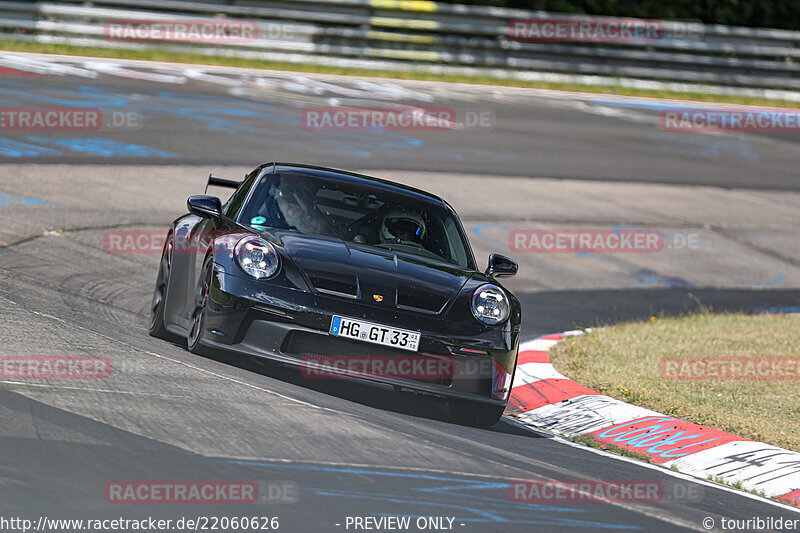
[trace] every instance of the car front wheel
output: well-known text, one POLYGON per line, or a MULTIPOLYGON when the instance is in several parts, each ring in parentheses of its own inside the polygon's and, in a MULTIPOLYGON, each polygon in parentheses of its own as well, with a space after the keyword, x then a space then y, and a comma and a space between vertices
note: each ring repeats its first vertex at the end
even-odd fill
POLYGON ((165 327, 164 320, 164 316, 165 302, 168 289, 172 263, 173 242, 173 238, 170 234, 166 243, 161 257, 156 284, 151 304, 151 309, 149 323, 149 335, 163 339, 168 339, 172 336, 165 327))
POLYGON ((195 300, 195 304, 191 318, 191 325, 187 341, 187 346, 189 351, 196 354, 203 354, 204 350, 201 343, 204 334, 209 291, 211 286, 211 282, 213 267, 213 257, 210 256, 205 259, 196 291, 195 300))

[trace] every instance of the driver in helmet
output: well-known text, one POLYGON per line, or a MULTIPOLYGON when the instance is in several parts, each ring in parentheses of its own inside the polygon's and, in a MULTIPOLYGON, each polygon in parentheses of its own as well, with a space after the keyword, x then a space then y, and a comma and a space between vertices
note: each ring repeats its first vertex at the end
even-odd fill
POLYGON ((403 244, 417 246, 421 246, 426 232, 426 225, 424 219, 420 213, 414 210, 397 207, 389 210, 384 217, 381 226, 379 237, 382 244, 403 244))

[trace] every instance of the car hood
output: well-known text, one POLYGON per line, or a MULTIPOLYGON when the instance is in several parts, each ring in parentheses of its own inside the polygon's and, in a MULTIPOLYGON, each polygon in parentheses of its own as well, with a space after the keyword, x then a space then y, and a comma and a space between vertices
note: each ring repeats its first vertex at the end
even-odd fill
POLYGON ((314 292, 327 295, 361 301, 378 307, 403 309, 433 315, 441 314, 458 294, 471 275, 471 271, 443 263, 388 250, 384 250, 337 239, 286 232, 272 234, 279 245, 300 270, 314 292))

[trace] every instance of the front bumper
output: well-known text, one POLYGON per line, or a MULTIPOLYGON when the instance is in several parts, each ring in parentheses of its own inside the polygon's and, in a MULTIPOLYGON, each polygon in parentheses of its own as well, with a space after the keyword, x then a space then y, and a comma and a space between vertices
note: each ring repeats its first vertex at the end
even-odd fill
POLYGON ((399 375, 362 373, 352 374, 345 370, 341 375, 388 384, 407 390, 441 397, 475 401, 498 405, 506 405, 516 362, 519 334, 509 323, 499 328, 485 328, 476 322, 464 324, 404 311, 394 307, 366 304, 356 300, 283 287, 226 273, 220 268, 216 268, 210 292, 203 344, 248 355, 267 358, 285 364, 306 368, 310 361, 317 361, 321 358, 352 358, 382 363, 388 358, 395 360, 429 358, 448 361, 448 372, 408 379, 399 375), (403 351, 375 344, 350 340, 333 336, 328 333, 333 314, 421 332, 418 352, 403 351))

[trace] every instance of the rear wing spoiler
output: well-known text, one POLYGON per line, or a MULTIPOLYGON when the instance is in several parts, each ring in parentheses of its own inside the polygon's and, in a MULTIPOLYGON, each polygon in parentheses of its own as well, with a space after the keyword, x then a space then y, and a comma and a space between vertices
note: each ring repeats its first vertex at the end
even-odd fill
POLYGON ((242 183, 239 181, 224 178, 216 177, 209 173, 209 175, 205 189, 205 193, 207 193, 208 187, 212 185, 236 189, 242 183))

